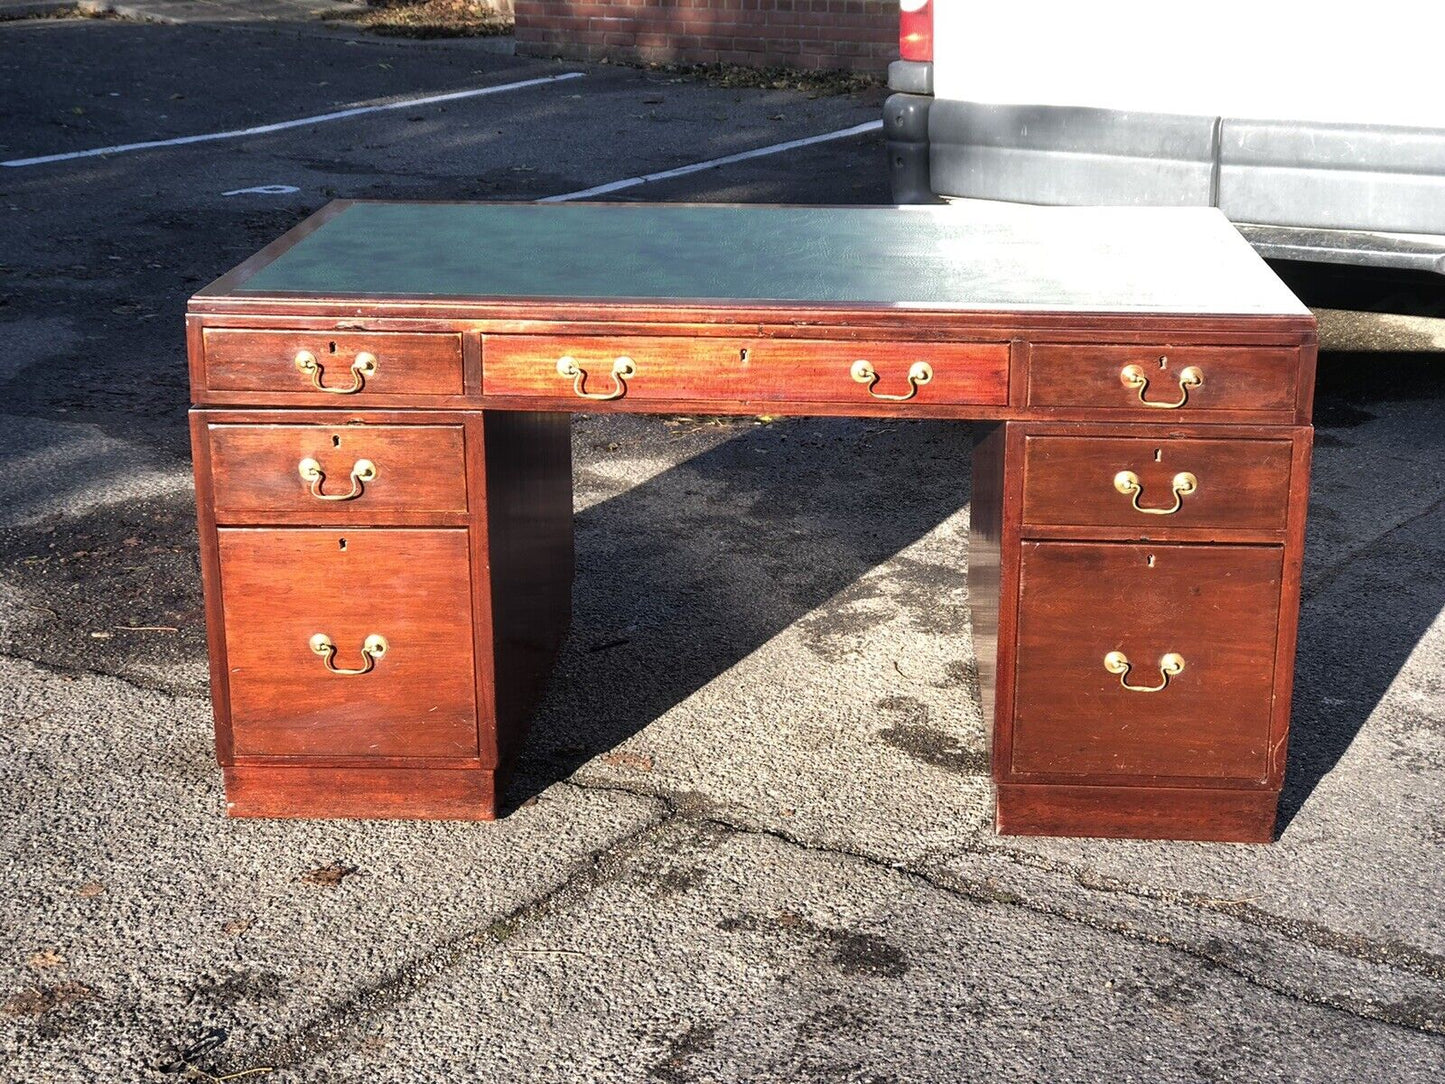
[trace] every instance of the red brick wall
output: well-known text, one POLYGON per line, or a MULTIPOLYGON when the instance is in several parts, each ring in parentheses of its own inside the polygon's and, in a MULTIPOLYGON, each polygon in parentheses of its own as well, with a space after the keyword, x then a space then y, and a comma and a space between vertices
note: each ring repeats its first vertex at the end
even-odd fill
POLYGON ((606 58, 673 63, 731 63, 755 66, 853 70, 883 73, 898 51, 898 0, 515 0, 517 49, 522 53, 593 60, 606 58))

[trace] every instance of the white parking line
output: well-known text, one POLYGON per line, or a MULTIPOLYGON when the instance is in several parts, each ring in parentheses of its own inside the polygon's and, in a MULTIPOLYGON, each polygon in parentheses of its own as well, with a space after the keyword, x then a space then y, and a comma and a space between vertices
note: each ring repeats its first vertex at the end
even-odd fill
POLYGON ((118 145, 73 152, 2 161, 0 167, 22 167, 164 147, 177 146, 265 134, 339 120, 367 114, 489 95, 583 77, 583 72, 570 72, 554 76, 537 78, 493 86, 406 99, 382 104, 356 107, 287 121, 235 130, 118 145))
POLYGON ((788 141, 667 170, 610 182, 570 193, 545 197, 536 201, 541 203, 570 201, 609 193, 648 183, 687 175, 755 158, 767 156, 829 141, 844 139, 882 129, 882 120, 876 120, 832 132, 788 141))

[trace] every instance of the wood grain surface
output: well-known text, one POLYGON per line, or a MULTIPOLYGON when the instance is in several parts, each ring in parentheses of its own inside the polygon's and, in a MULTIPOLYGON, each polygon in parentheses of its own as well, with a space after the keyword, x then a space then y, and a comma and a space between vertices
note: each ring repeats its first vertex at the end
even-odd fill
POLYGON ((237 765, 223 769, 229 817, 308 818, 491 820, 496 816, 495 772, 488 769, 426 769, 404 768, 237 765))
POLYGON ((1022 543, 1011 774, 1206 778, 1263 784, 1267 779, 1283 554, 1282 547, 1026 542, 1022 543), (1121 650, 1134 665, 1127 678, 1132 686, 1156 686, 1162 681, 1158 661, 1168 652, 1184 656, 1186 668, 1158 693, 1131 692, 1102 664, 1105 655, 1121 650))
POLYGON ((253 392, 283 392, 308 396, 324 406, 340 406, 339 399, 363 402, 386 396, 435 396, 460 394, 463 389, 461 336, 457 334, 402 333, 310 330, 250 330, 207 328, 203 334, 205 386, 214 391, 253 392), (366 377, 361 390, 351 394, 324 392, 316 389, 311 376, 297 368, 295 357, 302 350, 312 353, 322 368, 321 381, 324 388, 347 389, 355 384, 351 367, 361 352, 375 356, 375 374, 366 377))
POLYGON ((1153 423, 1181 422, 1217 412, 1248 412, 1274 416, 1267 420, 1287 422, 1295 419, 1300 364, 1299 349, 1155 344, 1091 344, 1034 342, 1030 352, 1027 402, 1032 407, 1088 407, 1153 423), (1194 367, 1204 375, 1201 385, 1188 389, 1187 402, 1176 410, 1144 405, 1137 390, 1121 382, 1121 372, 1128 365, 1139 365, 1149 382, 1144 394, 1149 403, 1170 403, 1180 400, 1180 376, 1184 369, 1194 367))
POLYGON ((1129 528, 1147 535, 1178 528, 1211 527, 1284 531, 1294 447, 1289 439, 1206 440, 1184 439, 1162 432, 1151 438, 1147 431, 1141 435, 1097 437, 1034 434, 1024 437, 1023 521, 1027 525, 1068 525, 1129 528), (1132 494, 1121 493, 1113 484, 1117 473, 1130 471, 1139 478, 1138 508, 1178 509, 1167 515, 1136 511, 1132 494), (1172 480, 1183 471, 1197 478, 1197 488, 1175 500, 1172 480))
POLYGON ((997 791, 996 827, 1000 834, 1257 843, 1272 842, 1279 795, 1267 790, 1105 786, 999 784, 997 791))
POLYGON ((207 426, 217 522, 259 524, 283 521, 371 524, 424 521, 428 517, 465 517, 467 510, 465 447, 462 425, 437 426, 329 424, 321 414, 315 424, 274 425, 214 424, 207 426), (297 468, 303 459, 315 460, 325 476, 315 491, 333 497, 359 491, 355 499, 320 500, 297 468), (364 460, 374 465, 375 478, 353 485, 351 474, 357 463, 364 460))
POLYGON ((587 401, 575 396, 575 380, 558 374, 558 359, 571 356, 587 375, 583 391, 603 395, 617 388, 611 368, 618 357, 631 358, 637 373, 626 380, 623 398, 726 403, 819 402, 852 403, 867 407, 877 403, 868 386, 853 379, 850 372, 856 360, 867 360, 878 374, 876 393, 897 396, 910 394, 907 373, 916 362, 925 362, 932 368, 932 378, 911 396, 920 404, 1005 404, 1008 385, 1008 344, 807 340, 754 338, 710 339, 651 337, 559 337, 487 335, 483 344, 483 393, 502 396, 532 395, 573 397, 580 406, 587 401))
POLYGON ((349 528, 307 529, 220 528, 218 535, 234 753, 333 756, 475 756, 478 752, 470 565, 465 529, 390 529, 349 528), (371 633, 384 636, 390 647, 369 674, 331 674, 308 644, 315 633, 325 633, 337 644, 336 667, 362 668, 361 645, 371 633))

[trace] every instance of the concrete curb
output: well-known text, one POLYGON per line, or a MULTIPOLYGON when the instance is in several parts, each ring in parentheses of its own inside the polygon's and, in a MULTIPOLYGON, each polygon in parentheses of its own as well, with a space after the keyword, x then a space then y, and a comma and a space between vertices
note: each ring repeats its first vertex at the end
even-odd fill
POLYGON ((335 15, 359 14, 367 10, 364 4, 339 1, 329 3, 311 3, 306 0, 272 0, 268 2, 240 3, 218 3, 213 0, 159 0, 137 3, 118 3, 113 0, 79 0, 78 7, 84 13, 94 15, 112 14, 124 18, 172 25, 205 23, 216 24, 251 23, 308 23, 317 21, 322 14, 335 15))
POLYGON ((10 21, 42 17, 67 11, 76 6, 71 3, 54 0, 0 0, 0 21, 10 21))
POLYGON ((0 0, 0 19, 26 18, 77 9, 90 16, 113 15, 125 19, 169 25, 201 25, 224 26, 234 29, 277 28, 283 27, 314 34, 351 36, 365 42, 380 41, 401 46, 467 43, 468 47, 482 53, 507 56, 516 55, 516 40, 512 35, 480 37, 409 38, 370 32, 347 19, 367 11, 365 4, 342 2, 312 4, 304 0, 257 0, 251 3, 219 4, 211 0, 153 0, 149 2, 130 3, 113 0, 80 0, 75 4, 46 0, 0 0))

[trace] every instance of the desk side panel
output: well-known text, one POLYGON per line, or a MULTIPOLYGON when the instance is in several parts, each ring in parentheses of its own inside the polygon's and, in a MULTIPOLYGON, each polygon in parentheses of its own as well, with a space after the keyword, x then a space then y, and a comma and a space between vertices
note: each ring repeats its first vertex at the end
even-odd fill
POLYGON ((496 762, 504 769, 514 761, 570 621, 574 561, 570 414, 487 412, 483 417, 485 453, 486 561, 490 590, 491 679, 495 690, 496 762))

